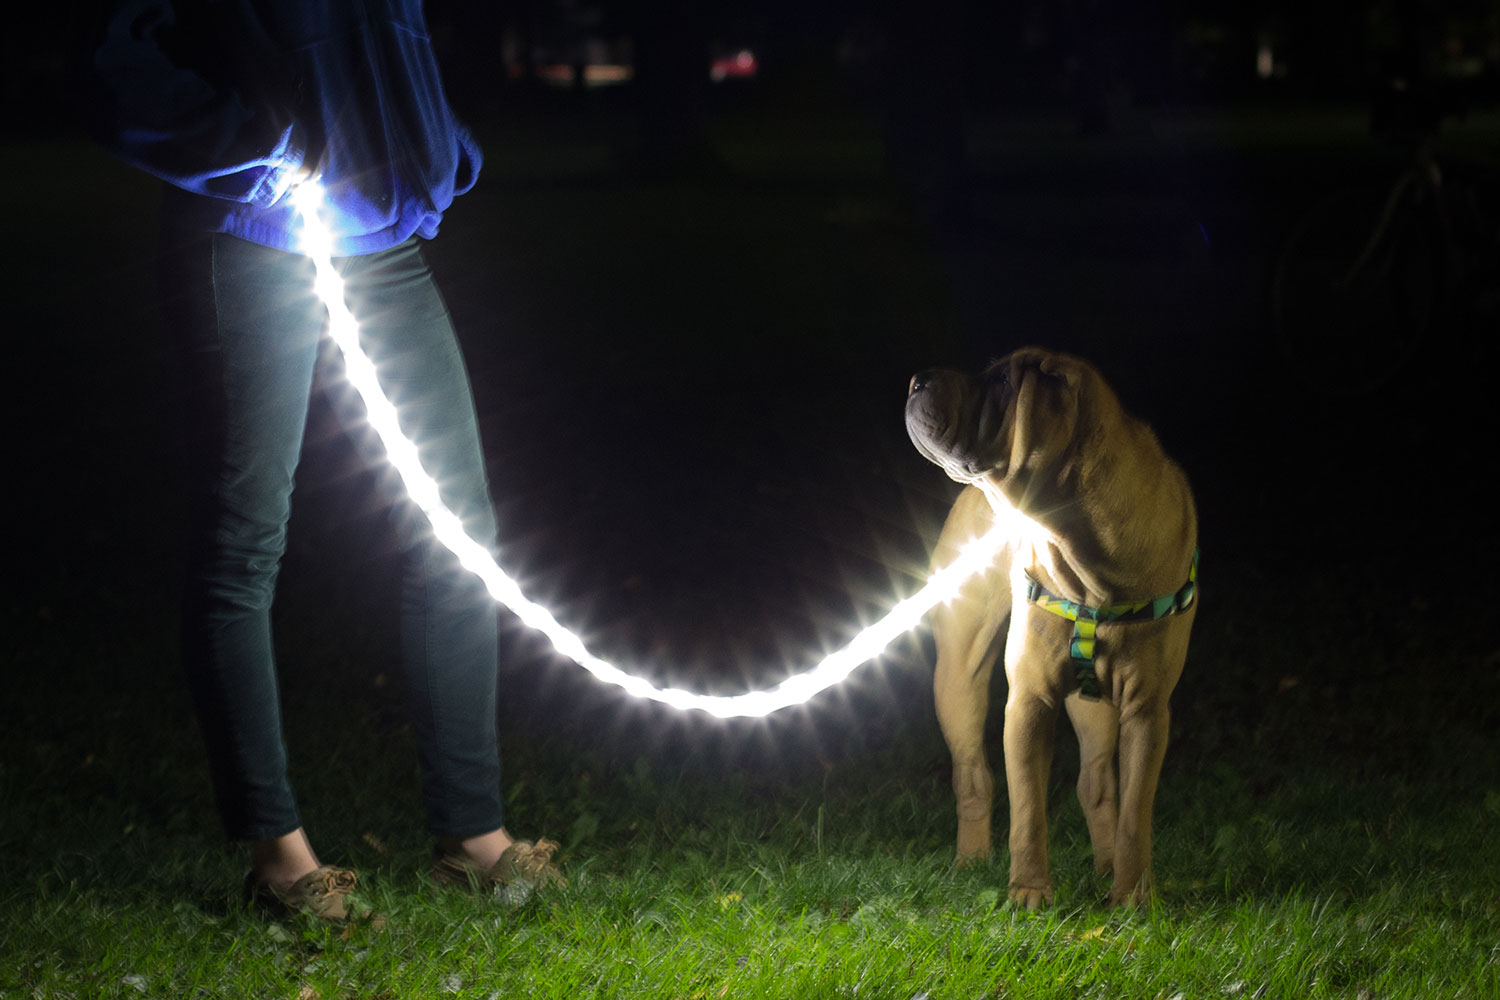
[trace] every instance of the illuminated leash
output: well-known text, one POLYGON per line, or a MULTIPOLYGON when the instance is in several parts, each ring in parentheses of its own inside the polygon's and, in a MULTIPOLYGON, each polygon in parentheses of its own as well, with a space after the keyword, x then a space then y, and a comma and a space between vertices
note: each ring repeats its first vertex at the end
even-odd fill
POLYGON ((655 700, 681 710, 697 709, 719 718, 763 716, 806 700, 847 678, 855 668, 880 654, 897 637, 918 625, 928 610, 955 597, 964 582, 991 566, 999 549, 1021 528, 1003 517, 990 532, 967 545, 953 563, 933 574, 917 593, 897 603, 885 617, 862 630, 843 648, 827 656, 813 668, 790 677, 770 689, 731 696, 710 696, 674 688, 661 689, 592 654, 580 639, 545 608, 527 598, 517 583, 498 565, 489 551, 466 534, 458 517, 442 503, 436 481, 422 467, 415 445, 401 432, 395 408, 382 391, 373 364, 358 343, 358 324, 344 299, 344 282, 332 263, 333 235, 319 214, 323 204, 323 188, 311 180, 295 187, 290 195, 303 220, 302 248, 315 265, 315 292, 328 310, 328 333, 342 353, 347 376, 366 406, 368 417, 411 498, 427 517, 437 539, 482 580, 492 597, 515 613, 524 624, 544 634, 558 652, 576 662, 600 680, 618 686, 633 696, 655 700))

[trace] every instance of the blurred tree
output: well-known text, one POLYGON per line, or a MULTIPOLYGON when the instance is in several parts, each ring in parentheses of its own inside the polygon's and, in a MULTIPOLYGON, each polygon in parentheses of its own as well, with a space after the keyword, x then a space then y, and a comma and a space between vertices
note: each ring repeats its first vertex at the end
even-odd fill
POLYGON ((634 72, 631 88, 638 133, 634 165, 640 172, 654 176, 683 176, 716 171, 721 166, 704 131, 711 83, 709 73, 711 31, 726 13, 726 0, 610 0, 606 8, 610 23, 633 40, 634 72))

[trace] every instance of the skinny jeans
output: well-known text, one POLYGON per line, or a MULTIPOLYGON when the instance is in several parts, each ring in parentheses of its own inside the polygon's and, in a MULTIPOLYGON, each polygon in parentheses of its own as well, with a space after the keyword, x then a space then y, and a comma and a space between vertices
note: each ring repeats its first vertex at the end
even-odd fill
MULTIPOLYGON (((206 744, 218 811, 231 840, 279 837, 302 825, 288 773, 271 614, 326 311, 314 295, 311 260, 225 235, 176 236, 169 225, 163 289, 169 327, 178 344, 189 409, 189 480, 193 501, 181 645, 189 688, 206 744)), ((429 828, 439 836, 474 836, 504 825, 497 732, 497 613, 481 582, 435 541, 425 520, 405 496, 347 383, 331 401, 391 505, 390 528, 400 557, 399 652, 407 682, 429 828)), ((337 260, 350 305, 361 324, 361 339, 427 469, 440 479, 443 498, 477 541, 494 551, 496 532, 470 386, 450 318, 415 238, 387 251, 337 260)))

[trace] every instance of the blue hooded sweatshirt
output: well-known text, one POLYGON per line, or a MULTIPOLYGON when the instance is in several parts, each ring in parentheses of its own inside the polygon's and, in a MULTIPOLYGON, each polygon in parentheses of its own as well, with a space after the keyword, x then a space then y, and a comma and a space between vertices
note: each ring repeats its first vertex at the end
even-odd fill
POLYGON ((452 199, 473 186, 481 164, 480 150, 448 106, 419 0, 122 0, 109 21, 105 38, 94 54, 85 111, 100 139, 121 157, 170 183, 168 209, 179 223, 200 231, 226 233, 281 250, 297 251, 301 224, 286 194, 295 180, 310 173, 323 183, 338 256, 366 254, 394 247, 416 234, 431 239, 452 199))

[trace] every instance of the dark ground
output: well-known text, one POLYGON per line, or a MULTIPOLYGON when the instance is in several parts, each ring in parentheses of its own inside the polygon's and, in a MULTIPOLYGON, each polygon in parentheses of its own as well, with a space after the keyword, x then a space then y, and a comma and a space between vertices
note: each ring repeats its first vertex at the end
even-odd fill
MULTIPOLYGON (((1263 304, 1270 259, 1295 218, 1325 192, 1388 168, 1360 109, 1208 109, 1132 124, 1117 135, 1081 138, 1065 119, 985 120, 970 129, 971 226, 961 239, 932 232, 881 166, 878 135, 860 116, 830 110, 785 116, 745 106, 716 117, 712 133, 728 169, 690 182, 640 182, 619 169, 608 107, 510 115, 479 126, 490 158, 479 187, 455 205, 430 253, 468 352, 501 520, 504 563, 602 650, 674 683, 726 692, 775 682, 791 664, 804 667, 915 586, 953 488, 907 443, 900 415, 909 374, 932 364, 972 366, 1029 342, 1091 357, 1190 472, 1201 504, 1204 605, 1178 707, 1252 724, 1273 691, 1350 692, 1428 634, 1468 632, 1468 689, 1495 692, 1493 512, 1481 485, 1493 445, 1489 333, 1451 323, 1385 391, 1350 401, 1323 398, 1324 372, 1306 372, 1270 346, 1263 304)), ((53 138, 5 142, 12 457, 6 504, 12 540, 7 610, 21 692, 79 684, 162 684, 164 721, 191 724, 171 682, 179 513, 174 471, 180 440, 152 288, 154 186, 77 140, 53 138), (64 667, 36 651, 63 645, 92 668, 64 667)), ((808 757, 834 755, 897 729, 933 734, 923 641, 913 637, 846 687, 764 723, 720 724, 626 704, 504 620, 507 739, 561 738, 577 750, 629 755, 682 746, 735 753, 792 738, 808 757)), ((288 703, 390 672, 393 606, 378 514, 359 514, 362 482, 325 415, 314 413, 278 611, 288 703)), ((1471 119, 1454 132, 1466 145, 1494 148, 1500 121, 1471 119)), ((40 730, 89 722, 46 718, 18 700, 5 715, 40 730)), ((1433 677, 1435 703, 1451 679, 1433 677)))

